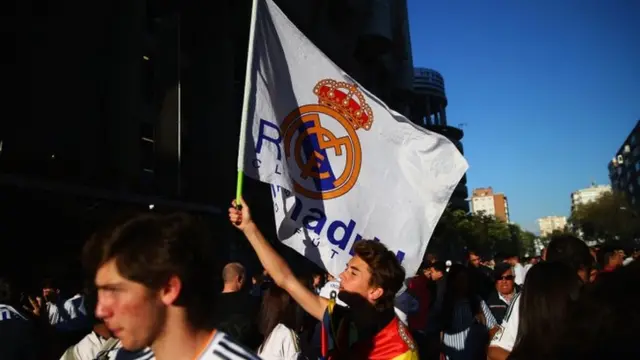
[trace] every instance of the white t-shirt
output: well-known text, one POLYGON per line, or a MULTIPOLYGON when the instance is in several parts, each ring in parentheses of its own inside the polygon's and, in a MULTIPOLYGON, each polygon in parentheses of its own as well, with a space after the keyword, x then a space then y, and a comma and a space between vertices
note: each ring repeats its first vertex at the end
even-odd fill
POLYGON ((518 285, 522 285, 524 284, 525 276, 525 271, 523 265, 517 262, 513 269, 515 277, 515 283, 518 285))
POLYGON ((326 299, 330 299, 335 298, 338 305, 347 307, 348 306, 337 297, 340 290, 340 281, 330 281, 325 284, 320 291, 318 295, 326 299))
POLYGON ((87 316, 87 311, 85 307, 84 300, 84 296, 79 294, 78 293, 64 302, 64 307, 69 315, 70 319, 74 319, 81 316, 87 316))
POLYGON ((17 311, 12 307, 8 305, 0 304, 0 321, 7 320, 15 319, 18 318, 23 320, 27 320, 27 318, 25 317, 17 311))
POLYGON ((526 280, 526 276, 528 272, 533 266, 534 265, 529 263, 524 266, 524 277, 526 280))
POLYGON ((258 354, 263 360, 295 360, 301 358, 301 352, 299 344, 299 337, 294 331, 282 324, 278 324, 269 335, 261 347, 258 354))
POLYGON ((233 340, 226 334, 220 331, 217 331, 202 354, 197 360, 259 360, 260 358, 251 351, 233 340))
POLYGON ((79 342, 75 345, 68 348, 66 352, 62 355, 61 360, 67 359, 71 358, 68 356, 72 355, 74 359, 79 360, 94 360, 105 344, 107 339, 105 339, 98 335, 93 331, 92 331, 79 342))
POLYGON ((85 305, 85 297, 79 294, 77 294, 65 301, 63 305, 64 311, 67 315, 67 319, 61 321, 56 324, 56 328, 60 330, 72 331, 77 330, 88 329, 92 328, 91 321, 87 316, 87 311, 85 305))
POLYGON ((499 329, 495 334, 489 346, 499 347, 510 352, 511 352, 515 344, 517 338, 518 332, 519 321, 520 293, 515 295, 499 329))
POLYGON ((86 317, 87 313, 84 303, 84 296, 77 294, 72 297, 63 301, 59 301, 55 303, 49 302, 46 303, 46 307, 50 324, 56 326, 69 321, 86 317))
POLYGON ((59 312, 59 307, 63 307, 63 303, 62 302, 56 303, 51 302, 47 302, 46 305, 46 309, 50 325, 54 325, 54 326, 60 323, 66 319, 62 316, 60 310, 59 312))
MULTIPOLYGON (((216 331, 206 347, 198 358, 198 360, 259 360, 260 358, 252 352, 236 342, 227 335, 220 331, 216 331)), ((122 344, 118 341, 114 348, 107 349, 106 359, 113 360, 154 360, 155 356, 149 347, 137 352, 130 352, 121 348, 122 344)))
POLYGON ((627 257, 627 258, 623 260, 623 266, 626 266, 630 264, 634 261, 634 258, 632 257, 627 257))

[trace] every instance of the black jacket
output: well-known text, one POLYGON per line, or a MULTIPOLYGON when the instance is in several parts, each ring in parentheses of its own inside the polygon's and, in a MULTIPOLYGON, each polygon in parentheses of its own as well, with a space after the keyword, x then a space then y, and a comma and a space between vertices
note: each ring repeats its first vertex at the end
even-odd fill
MULTIPOLYGON (((502 323, 503 320, 509 307, 509 305, 501 299, 496 290, 494 290, 488 297, 486 300, 486 303, 489 308, 494 316, 494 317, 498 323, 502 323)), ((518 289, 516 287, 514 295, 518 293, 518 289)))

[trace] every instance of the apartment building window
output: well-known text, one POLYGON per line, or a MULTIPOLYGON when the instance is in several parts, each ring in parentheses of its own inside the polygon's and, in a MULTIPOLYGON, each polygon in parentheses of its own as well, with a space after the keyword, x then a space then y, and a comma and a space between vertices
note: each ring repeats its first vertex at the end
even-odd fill
POLYGON ((638 161, 637 161, 635 165, 635 169, 636 171, 640 171, 640 160, 638 161))

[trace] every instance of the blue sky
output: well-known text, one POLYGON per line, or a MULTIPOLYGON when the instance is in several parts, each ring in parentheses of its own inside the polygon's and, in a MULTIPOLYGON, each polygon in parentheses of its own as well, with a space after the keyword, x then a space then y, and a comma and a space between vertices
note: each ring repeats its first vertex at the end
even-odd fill
POLYGON ((465 124, 465 156, 469 162, 468 188, 490 186, 508 196, 512 220, 527 229, 537 231, 536 218, 548 215, 569 215, 570 192, 590 185, 591 181, 608 184, 607 164, 640 117, 640 2, 632 0, 564 0, 560 1, 458 0, 437 1, 408 0, 414 66, 433 68, 443 73, 448 100, 447 115, 449 125, 465 124))

